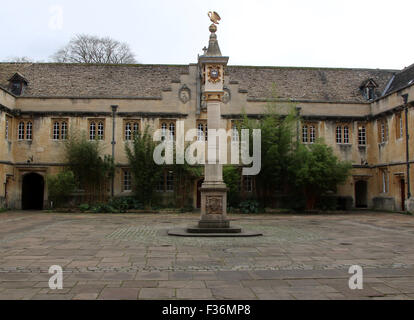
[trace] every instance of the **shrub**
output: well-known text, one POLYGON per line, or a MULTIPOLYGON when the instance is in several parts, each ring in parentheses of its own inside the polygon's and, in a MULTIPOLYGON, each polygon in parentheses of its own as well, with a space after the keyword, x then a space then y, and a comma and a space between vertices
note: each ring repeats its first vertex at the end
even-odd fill
POLYGON ((227 213, 239 213, 240 210, 236 208, 229 206, 231 207, 227 207, 227 213))
POLYGON ((125 198, 112 198, 108 203, 108 205, 112 207, 119 212, 124 213, 129 209, 129 205, 127 199, 125 198))
POLYGON ((191 212, 193 212, 193 207, 191 206, 186 206, 180 209, 181 214, 182 213, 191 212))
POLYGON ((79 207, 80 211, 83 212, 84 212, 90 209, 90 208, 89 204, 83 203, 85 204, 80 204, 79 207))
POLYGON ((115 208, 108 204, 103 203, 99 203, 92 207, 91 211, 95 213, 116 213, 118 212, 115 208))
POLYGON ((109 204, 115 208, 120 210, 120 212, 125 212, 128 210, 132 209, 139 210, 144 209, 144 205, 136 199, 133 197, 115 197, 117 198, 112 198, 109 203, 109 204))
POLYGON ((259 211, 259 203, 255 200, 246 200, 248 201, 244 201, 239 204, 240 212, 243 213, 258 213, 259 211))
POLYGON ((352 167, 349 162, 340 161, 334 153, 332 147, 328 146, 321 140, 307 146, 299 144, 295 154, 295 158, 290 169, 292 174, 295 178, 294 182, 297 188, 303 190, 306 198, 306 210, 314 210, 320 197, 329 192, 336 192, 337 185, 346 182, 352 167))
POLYGON ((322 210, 328 210, 333 211, 331 210, 336 210, 337 206, 337 197, 333 196, 321 196, 318 202, 318 203, 317 207, 322 210))
POLYGON ((237 206, 237 205, 240 201, 240 170, 236 167, 232 165, 225 165, 227 166, 223 166, 223 179, 226 184, 226 186, 228 189, 227 198, 228 206, 237 206))
POLYGON ((136 198, 138 201, 147 205, 151 205, 151 201, 153 200, 153 195, 155 187, 159 181, 163 172, 163 167, 155 163, 153 157, 154 151, 158 143, 153 140, 152 131, 151 133, 148 125, 142 132, 140 131, 134 135, 134 139, 128 143, 125 144, 125 151, 128 159, 133 180, 133 188, 136 198))
POLYGON ((47 176, 48 191, 49 195, 49 199, 53 201, 57 205, 61 205, 65 203, 68 199, 69 195, 74 191, 76 187, 74 175, 72 171, 63 171, 54 176, 47 176))
POLYGON ((114 174, 115 168, 114 162, 112 157, 103 153, 103 144, 98 140, 90 141, 87 137, 84 131, 80 134, 76 133, 69 135, 65 143, 65 149, 64 156, 68 167, 73 173, 77 183, 78 183, 80 188, 86 190, 92 198, 99 197, 101 199, 105 189, 105 185, 114 174))
POLYGON ((296 192, 298 193, 291 194, 285 197, 284 198, 282 203, 283 203, 282 207, 284 207, 297 211, 301 211, 305 210, 306 206, 306 199, 303 193, 301 192, 296 192))

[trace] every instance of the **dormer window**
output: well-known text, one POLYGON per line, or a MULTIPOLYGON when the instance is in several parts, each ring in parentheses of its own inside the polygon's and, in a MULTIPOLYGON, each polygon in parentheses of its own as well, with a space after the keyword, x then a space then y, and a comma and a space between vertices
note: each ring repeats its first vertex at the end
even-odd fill
POLYGON ((375 91, 378 86, 374 80, 372 79, 367 79, 361 84, 360 89, 362 92, 362 94, 366 100, 374 100, 376 97, 375 91))
POLYGON ((15 82, 11 84, 11 92, 16 95, 20 95, 22 91, 22 84, 19 82, 15 82))
POLYGON ((28 83, 27 79, 24 76, 17 72, 8 80, 10 84, 9 85, 9 90, 15 95, 19 96, 23 94, 24 92, 24 90, 28 83))
POLYGON ((366 87, 365 90, 365 96, 367 100, 371 100, 374 99, 374 88, 372 87, 366 87))

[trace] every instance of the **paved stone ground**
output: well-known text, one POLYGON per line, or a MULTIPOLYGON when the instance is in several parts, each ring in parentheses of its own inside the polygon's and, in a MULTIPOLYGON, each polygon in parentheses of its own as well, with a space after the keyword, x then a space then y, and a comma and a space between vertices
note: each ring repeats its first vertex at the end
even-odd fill
POLYGON ((59 214, 21 211, 0 213, 0 299, 414 299, 414 217, 399 214, 358 212, 329 215, 231 215, 234 225, 240 225, 246 229, 263 231, 264 236, 253 238, 184 238, 167 236, 166 230, 195 223, 198 219, 198 214, 59 214), (364 268, 364 290, 350 290, 348 286, 348 268, 356 263, 364 268), (51 265, 59 265, 64 269, 63 290, 51 290, 48 286, 49 277, 48 270, 51 265))

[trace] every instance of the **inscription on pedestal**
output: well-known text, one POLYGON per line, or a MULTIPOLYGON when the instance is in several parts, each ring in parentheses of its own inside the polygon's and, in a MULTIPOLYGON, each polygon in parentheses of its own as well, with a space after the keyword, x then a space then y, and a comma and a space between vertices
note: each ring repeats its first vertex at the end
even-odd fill
POLYGON ((206 199, 206 213, 209 214, 222 214, 223 212, 223 197, 221 196, 207 196, 206 199))

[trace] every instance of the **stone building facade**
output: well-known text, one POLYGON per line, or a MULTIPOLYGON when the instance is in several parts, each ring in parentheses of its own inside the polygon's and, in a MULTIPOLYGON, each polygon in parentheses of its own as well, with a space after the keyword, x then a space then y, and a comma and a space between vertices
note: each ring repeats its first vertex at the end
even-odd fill
MULTIPOLYGON (((84 130, 87 134, 102 140, 106 153, 111 154, 113 121, 111 105, 119 105, 115 115, 115 154, 116 170, 114 192, 116 196, 129 195, 131 184, 124 144, 129 140, 128 132, 148 126, 156 128, 175 126, 177 120, 183 120, 185 130, 206 124, 206 113, 201 99, 200 72, 197 64, 181 65, 116 65, 29 63, 0 63, 0 206, 12 208, 39 208, 48 206, 46 176, 58 172, 64 164, 63 145, 67 132, 84 130)), ((240 119, 243 109, 250 117, 258 117, 265 112, 265 106, 275 86, 279 102, 292 101, 298 109, 303 119, 300 130, 300 138, 305 143, 311 143, 320 136, 330 145, 341 159, 352 161, 353 167, 352 174, 346 184, 339 187, 338 195, 350 199, 351 206, 395 210, 402 210, 408 195, 406 144, 406 131, 410 137, 414 137, 414 112, 412 101, 414 94, 414 66, 399 70, 279 67, 229 66, 225 69, 224 96, 221 109, 221 127, 230 129, 234 120, 240 119)), ((167 194, 174 189, 174 176, 166 174, 164 187, 159 192, 167 194)), ((192 193, 193 205, 197 206, 199 180, 194 182, 192 193)), ((409 139, 408 164, 414 160, 414 147, 409 139)), ((246 192, 253 192, 252 187, 247 185, 246 192)))

